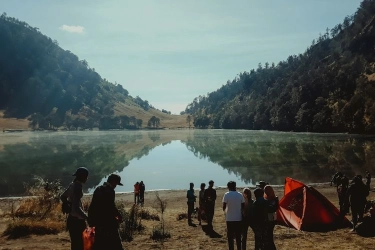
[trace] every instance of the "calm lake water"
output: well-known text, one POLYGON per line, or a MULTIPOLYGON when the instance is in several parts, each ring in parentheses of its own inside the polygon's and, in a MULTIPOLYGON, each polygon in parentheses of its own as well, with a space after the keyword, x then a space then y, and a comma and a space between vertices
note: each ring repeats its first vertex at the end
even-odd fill
POLYGON ((24 184, 33 182, 35 175, 51 180, 60 179, 64 187, 68 185, 77 166, 86 166, 91 173, 85 187, 87 192, 92 192, 95 187, 103 182, 110 173, 118 172, 125 186, 116 188, 117 193, 132 191, 135 182, 143 180, 147 189, 187 189, 190 182, 194 182, 197 189, 202 181, 206 183, 212 178, 215 182, 215 186, 225 186, 230 179, 236 181, 238 186, 254 186, 256 181, 264 180, 276 185, 282 185, 286 176, 300 180, 306 183, 327 182, 333 173, 340 170, 351 177, 369 170, 373 173, 375 169, 375 138, 355 135, 329 134, 288 133, 261 131, 214 130, 164 130, 160 131, 111 131, 49 132, 0 133, 0 196, 22 195, 25 191, 24 184))

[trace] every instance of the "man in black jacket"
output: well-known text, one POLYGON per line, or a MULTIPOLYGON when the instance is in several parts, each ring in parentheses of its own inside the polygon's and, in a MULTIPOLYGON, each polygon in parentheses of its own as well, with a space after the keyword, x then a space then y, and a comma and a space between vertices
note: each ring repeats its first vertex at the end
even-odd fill
POLYGON ((213 188, 214 182, 215 181, 211 180, 209 182, 209 186, 204 192, 204 196, 205 210, 207 217, 207 221, 209 229, 212 229, 212 223, 214 214, 215 206, 215 202, 217 197, 216 192, 217 191, 213 188))
POLYGON ((363 182, 362 180, 362 176, 358 175, 357 174, 352 181, 352 183, 349 187, 347 191, 347 195, 349 202, 350 200, 352 215, 352 219, 353 227, 352 231, 356 231, 356 226, 358 221, 362 221, 366 202, 366 198, 369 194, 368 188, 366 186, 363 182))
POLYGON ((119 225, 122 221, 122 217, 115 205, 115 189, 117 185, 122 185, 120 176, 116 174, 111 174, 108 178, 106 182, 102 185, 96 188, 94 192, 88 213, 89 218, 88 219, 89 225, 95 227, 95 240, 94 244, 93 249, 98 250, 108 249, 115 250, 123 250, 121 239, 118 229, 119 229, 119 225))

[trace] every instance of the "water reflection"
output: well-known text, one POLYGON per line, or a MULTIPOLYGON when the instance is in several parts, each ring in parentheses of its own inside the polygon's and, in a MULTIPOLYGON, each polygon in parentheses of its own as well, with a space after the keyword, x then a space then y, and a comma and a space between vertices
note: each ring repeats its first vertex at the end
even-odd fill
POLYGON ((370 170, 374 172, 375 161, 374 152, 374 138, 349 135, 283 133, 259 131, 188 130, 170 131, 131 131, 42 133, 0 134, 0 196, 17 195, 24 193, 23 182, 30 182, 34 174, 51 180, 59 178, 65 186, 72 180, 72 174, 77 166, 87 166, 90 170, 90 176, 86 188, 91 189, 100 184, 107 175, 117 170, 129 184, 123 191, 132 190, 133 182, 143 180, 148 184, 147 188, 177 188, 186 189, 187 183, 191 181, 198 183, 217 178, 216 185, 225 185, 227 180, 237 178, 240 183, 251 185, 258 180, 265 180, 275 184, 283 184, 286 175, 308 183, 329 181, 329 176, 339 169, 350 176, 370 170))

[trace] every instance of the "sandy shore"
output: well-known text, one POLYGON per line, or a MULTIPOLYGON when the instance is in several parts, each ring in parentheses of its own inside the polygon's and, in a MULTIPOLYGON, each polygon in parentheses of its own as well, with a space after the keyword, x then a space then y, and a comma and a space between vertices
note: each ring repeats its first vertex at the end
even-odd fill
MULTIPOLYGON (((216 202, 214 221, 213 225, 216 235, 207 235, 205 232, 205 223, 201 226, 199 226, 196 218, 192 221, 198 225, 195 227, 188 226, 187 220, 177 220, 177 214, 187 211, 186 202, 186 190, 172 190, 158 191, 159 196, 163 199, 167 200, 167 206, 165 214, 165 219, 167 227, 172 237, 163 243, 153 241, 150 236, 153 227, 159 224, 157 221, 149 221, 143 220, 142 224, 146 227, 145 231, 135 236, 133 241, 123 243, 125 249, 223 249, 227 249, 226 228, 225 219, 222 210, 222 198, 227 189, 222 188, 218 188, 217 191, 218 198, 216 202)), ((374 249, 374 238, 365 238, 358 235, 349 233, 349 229, 340 229, 335 231, 325 232, 303 232, 281 226, 276 226, 275 231, 275 243, 278 249, 374 249)), ((14 240, 10 240, 5 237, 0 237, 0 249, 70 249, 70 243, 67 231, 57 235, 35 236, 31 236, 14 240)), ((337 207, 338 201, 335 189, 327 184, 317 184, 313 186, 324 195, 337 207)), ((3 232, 10 218, 4 215, 11 207, 11 202, 7 199, 0 200, 0 215, 3 215, 0 221, 0 232, 3 232)), ((117 194, 116 199, 124 203, 127 208, 131 208, 133 201, 133 194, 117 194)), ((145 197, 145 208, 154 211, 155 192, 146 192, 145 197)), ((254 249, 254 240, 253 233, 249 231, 248 238, 248 249, 254 249)), ((280 199, 283 195, 283 187, 276 187, 275 190, 280 199)), ((370 192, 368 199, 375 200, 375 192, 370 192)))

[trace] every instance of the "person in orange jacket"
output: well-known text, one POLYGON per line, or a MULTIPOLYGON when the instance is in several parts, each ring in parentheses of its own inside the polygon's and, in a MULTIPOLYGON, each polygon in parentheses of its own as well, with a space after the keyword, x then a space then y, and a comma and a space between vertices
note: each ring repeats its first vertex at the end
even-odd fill
POLYGON ((139 198, 140 188, 139 182, 136 182, 134 185, 134 204, 139 204, 139 200, 140 202, 139 198))

